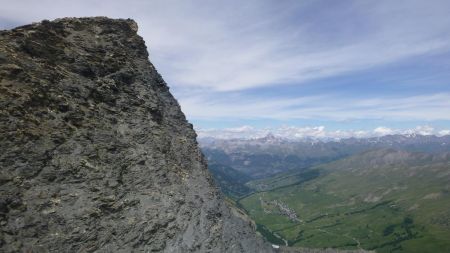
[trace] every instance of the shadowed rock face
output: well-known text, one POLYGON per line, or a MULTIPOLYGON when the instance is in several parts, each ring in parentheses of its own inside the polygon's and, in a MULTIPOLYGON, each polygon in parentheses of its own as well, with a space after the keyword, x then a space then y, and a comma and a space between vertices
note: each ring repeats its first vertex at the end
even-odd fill
POLYGON ((116 20, 101 18, 68 18, 38 23, 0 32, 0 252, 30 251, 35 252, 153 252, 272 252, 272 248, 255 235, 249 221, 238 217, 236 212, 224 204, 207 170, 205 161, 197 145, 192 125, 188 123, 164 81, 149 61, 145 43, 137 33, 137 24, 131 20, 116 20))

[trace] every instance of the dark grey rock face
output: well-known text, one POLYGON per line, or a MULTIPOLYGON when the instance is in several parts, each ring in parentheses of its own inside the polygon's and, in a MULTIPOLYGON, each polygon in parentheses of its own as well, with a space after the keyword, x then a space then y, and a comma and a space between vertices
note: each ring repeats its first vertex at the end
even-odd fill
POLYGON ((226 205, 215 188, 195 139, 196 135, 164 81, 149 61, 144 41, 137 34, 137 24, 131 20, 114 20, 106 18, 67 18, 53 21, 47 21, 0 32, 0 252, 234 252, 272 252, 272 248, 256 235, 249 221, 239 217, 239 213, 226 205))

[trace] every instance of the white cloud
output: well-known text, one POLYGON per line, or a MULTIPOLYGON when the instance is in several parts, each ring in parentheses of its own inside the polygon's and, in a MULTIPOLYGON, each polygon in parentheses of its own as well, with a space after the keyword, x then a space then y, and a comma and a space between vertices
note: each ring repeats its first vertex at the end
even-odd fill
POLYGON ((257 129, 252 127, 246 126, 236 128, 216 129, 208 129, 196 128, 196 131, 199 137, 199 138, 203 138, 210 137, 220 139, 246 139, 261 138, 265 136, 270 133, 270 129, 257 129))
POLYGON ((423 125, 425 126, 417 126, 416 128, 412 129, 406 131, 407 134, 412 134, 429 135, 436 134, 436 132, 434 128, 428 125, 423 125))
POLYGON ((187 97, 181 96, 179 100, 183 110, 187 114, 189 119, 207 119, 211 120, 242 119, 262 119, 279 120, 302 119, 342 120, 355 119, 380 119, 397 121, 402 120, 450 120, 450 94, 442 93, 417 96, 368 99, 348 98, 342 98, 336 95, 300 97, 294 98, 278 98, 272 97, 269 99, 244 97, 239 95, 226 93, 205 93, 200 95, 189 94, 187 97))
POLYGON ((283 126, 275 128, 257 128, 246 126, 236 128, 214 129, 196 129, 199 138, 204 138, 209 137, 221 139, 248 139, 261 138, 271 134, 277 137, 290 140, 314 139, 325 140, 334 140, 354 137, 359 138, 379 137, 393 134, 412 135, 410 134, 429 135, 438 135, 436 136, 450 135, 450 130, 441 130, 439 131, 430 126, 424 125, 426 126, 418 126, 412 129, 393 129, 381 126, 376 128, 371 131, 359 130, 328 130, 323 126, 307 126, 303 127, 289 126, 283 126))
POLYGON ((326 137, 325 127, 323 126, 311 127, 293 127, 285 126, 274 130, 274 132, 277 136, 287 138, 299 138, 312 137, 321 138, 326 137))
MULTIPOLYGON (((368 23, 367 27, 359 28, 353 33, 339 35, 325 25, 318 25, 324 21, 318 20, 304 21, 297 24, 286 23, 309 7, 301 4, 291 4, 290 10, 268 12, 266 8, 274 8, 273 2, 260 5, 252 2, 245 8, 225 9, 225 15, 218 15, 213 11, 207 14, 188 7, 184 10, 199 14, 204 18, 187 20, 188 27, 185 19, 175 19, 173 27, 167 27, 176 31, 177 36, 190 39, 181 40, 180 44, 173 47, 155 45, 154 52, 174 56, 165 61, 159 61, 165 73, 170 73, 169 79, 173 85, 201 87, 208 87, 220 91, 238 90, 264 86, 274 86, 284 83, 299 83, 309 80, 331 76, 393 62, 413 56, 440 51, 449 50, 448 17, 447 13, 421 2, 410 2, 413 8, 407 7, 402 3, 388 1, 377 4, 356 4, 347 10, 349 15, 367 16, 360 22, 368 23), (325 33, 334 34, 328 41, 319 37, 325 33), (183 55, 174 62, 171 58, 183 55), (268 18, 271 22, 258 23, 268 18), (254 9, 254 5, 263 7, 254 9), (203 20, 208 20, 207 26, 203 20)), ((325 12, 321 18, 333 20, 338 18, 339 14, 325 12)), ((339 30, 344 29, 349 19, 341 19, 342 26, 332 27, 339 30)), ((228 2, 232 7, 234 2, 228 2)), ((149 32, 149 37, 155 37, 149 32)), ((171 39, 160 39, 166 41, 171 39)))
POLYGON ((439 136, 450 135, 450 130, 442 130, 438 132, 438 134, 439 136))
POLYGON ((392 129, 385 127, 380 126, 380 127, 375 128, 373 132, 378 135, 382 136, 387 135, 394 133, 394 131, 392 129))
POLYGON ((233 132, 239 133, 243 132, 247 132, 254 131, 255 129, 254 127, 246 125, 243 126, 234 128, 228 128, 228 131, 233 132))

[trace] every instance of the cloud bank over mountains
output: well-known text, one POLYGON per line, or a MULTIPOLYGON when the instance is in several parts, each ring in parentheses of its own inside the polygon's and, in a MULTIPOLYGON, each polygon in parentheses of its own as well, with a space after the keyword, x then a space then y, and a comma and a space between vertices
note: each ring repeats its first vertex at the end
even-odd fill
POLYGON ((268 136, 272 136, 284 139, 293 140, 311 139, 324 140, 336 140, 354 137, 355 138, 363 138, 378 137, 397 134, 410 136, 419 135, 434 135, 439 136, 450 135, 450 129, 436 129, 428 125, 424 125, 409 129, 395 129, 381 126, 373 129, 374 130, 328 130, 323 126, 308 126, 302 127, 288 126, 284 126, 273 128, 257 128, 250 126, 243 126, 234 128, 216 129, 196 129, 199 138, 233 139, 250 139, 263 138, 268 136))

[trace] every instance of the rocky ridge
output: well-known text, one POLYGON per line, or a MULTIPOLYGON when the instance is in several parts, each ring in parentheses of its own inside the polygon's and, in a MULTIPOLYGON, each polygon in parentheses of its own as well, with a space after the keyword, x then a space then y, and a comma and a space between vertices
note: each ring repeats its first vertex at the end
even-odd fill
POLYGON ((150 62, 144 41, 137 33, 137 25, 133 20, 98 18, 67 18, 41 22, 0 32, 0 252, 249 252, 273 252, 272 247, 255 234, 250 221, 225 204, 214 185, 196 141, 196 134, 184 116, 166 84, 150 62))

